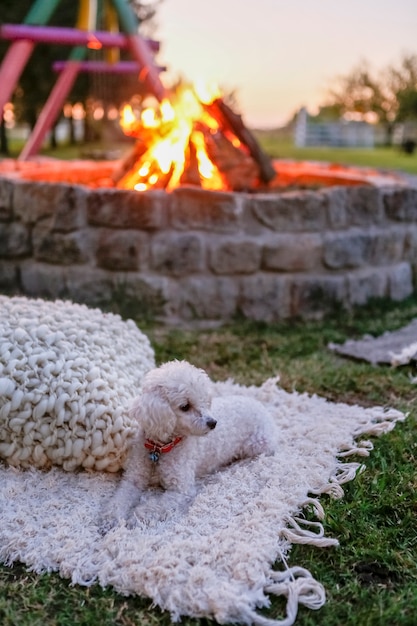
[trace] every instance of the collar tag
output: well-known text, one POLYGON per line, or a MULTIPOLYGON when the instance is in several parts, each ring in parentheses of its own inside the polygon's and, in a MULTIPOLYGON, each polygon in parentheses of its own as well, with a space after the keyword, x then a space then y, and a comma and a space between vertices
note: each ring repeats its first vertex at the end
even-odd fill
POLYGON ((150 439, 145 439, 144 445, 149 451, 150 449, 149 456, 150 460, 155 463, 159 462, 160 455, 170 452, 182 439, 182 437, 176 437, 175 439, 165 444, 158 443, 150 439))

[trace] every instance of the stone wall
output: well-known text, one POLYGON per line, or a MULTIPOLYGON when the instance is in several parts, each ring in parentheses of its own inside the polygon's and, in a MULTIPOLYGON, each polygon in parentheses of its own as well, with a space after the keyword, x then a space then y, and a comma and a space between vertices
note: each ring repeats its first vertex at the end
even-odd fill
POLYGON ((0 177, 0 291, 38 297, 68 299, 98 306, 123 305, 130 315, 151 317, 174 323, 200 320, 206 323, 224 321, 240 315, 257 320, 273 321, 294 317, 313 318, 338 309, 364 304, 371 298, 387 297, 399 301, 413 293, 417 264, 417 189, 401 186, 334 187, 315 191, 296 191, 268 194, 236 194, 181 188, 170 194, 158 191, 142 193, 113 189, 92 189, 79 185, 39 182, 0 177))

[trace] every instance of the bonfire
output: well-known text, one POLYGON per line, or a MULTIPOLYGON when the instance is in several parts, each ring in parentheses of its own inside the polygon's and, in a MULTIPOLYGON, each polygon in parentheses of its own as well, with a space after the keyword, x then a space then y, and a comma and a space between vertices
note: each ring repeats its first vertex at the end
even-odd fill
POLYGON ((192 185, 211 190, 243 190, 258 189, 266 185, 277 175, 270 160, 262 151, 253 135, 244 124, 242 118, 226 104, 219 89, 196 84, 178 86, 168 97, 136 114, 130 105, 124 108, 121 120, 123 132, 136 139, 134 147, 114 174, 114 182, 118 187, 143 191, 154 189, 164 189, 169 191, 181 185, 192 185))

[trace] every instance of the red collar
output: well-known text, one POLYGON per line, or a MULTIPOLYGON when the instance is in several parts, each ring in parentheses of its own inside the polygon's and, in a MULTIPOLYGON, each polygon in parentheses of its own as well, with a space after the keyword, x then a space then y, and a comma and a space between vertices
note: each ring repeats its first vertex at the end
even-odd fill
POLYGON ((165 444, 158 443, 152 440, 147 438, 144 443, 145 448, 150 449, 149 458, 154 462, 158 462, 160 454, 164 454, 170 452, 181 440, 182 442, 182 437, 176 437, 175 439, 165 444))

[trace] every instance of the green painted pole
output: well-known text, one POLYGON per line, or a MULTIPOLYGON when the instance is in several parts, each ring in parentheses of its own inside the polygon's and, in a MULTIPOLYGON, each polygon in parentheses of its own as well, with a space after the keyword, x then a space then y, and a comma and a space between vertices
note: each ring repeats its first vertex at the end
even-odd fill
POLYGON ((85 58, 87 53, 87 49, 83 46, 77 46, 72 49, 68 58, 73 61, 81 61, 85 58))
POLYGON ((36 0, 29 11, 24 20, 24 24, 30 24, 34 25, 36 24, 43 25, 47 23, 55 10, 57 6, 60 2, 60 0, 36 0))
POLYGON ((139 75, 139 80, 143 82, 149 91, 161 102, 166 96, 166 91, 159 77, 159 71, 155 64, 154 59, 147 44, 138 33, 139 21, 126 0, 111 0, 118 16, 121 27, 128 37, 130 51, 134 59, 136 59, 142 68, 139 75))
POLYGON ((124 32, 131 35, 137 35, 140 23, 137 17, 129 5, 126 0, 112 0, 112 3, 117 13, 119 20, 121 26, 124 32))

